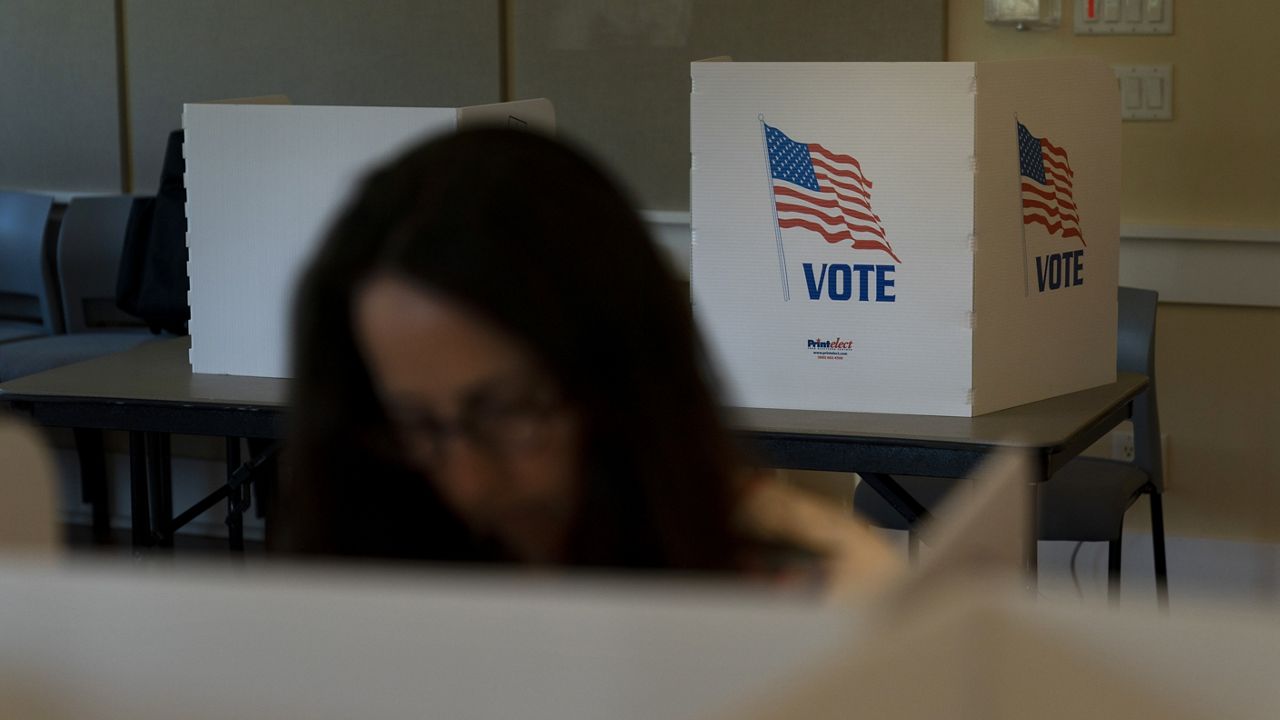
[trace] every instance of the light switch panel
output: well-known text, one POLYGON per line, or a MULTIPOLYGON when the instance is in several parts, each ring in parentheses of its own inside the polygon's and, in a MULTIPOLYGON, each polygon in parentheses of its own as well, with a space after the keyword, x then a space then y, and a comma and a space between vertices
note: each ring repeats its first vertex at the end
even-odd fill
POLYGON ((1139 34, 1148 35, 1173 33, 1173 0, 1074 0, 1074 29, 1076 34, 1139 34))
POLYGON ((1145 66, 1112 66, 1120 87, 1121 118, 1125 120, 1172 120, 1172 65, 1147 65, 1145 66))

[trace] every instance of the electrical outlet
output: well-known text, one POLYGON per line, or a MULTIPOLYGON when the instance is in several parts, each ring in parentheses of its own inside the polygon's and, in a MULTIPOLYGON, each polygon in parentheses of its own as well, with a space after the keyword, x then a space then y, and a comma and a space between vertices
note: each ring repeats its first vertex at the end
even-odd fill
POLYGON ((1134 437, 1132 431, 1127 429, 1113 431, 1111 435, 1112 439, 1112 448, 1111 455, 1112 459, 1128 462, 1134 461, 1135 457, 1135 452, 1134 437))
MULTIPOLYGON (((1118 426, 1083 453, 1086 456, 1126 462, 1134 462, 1136 455, 1132 425, 1126 421, 1118 426)), ((1161 455, 1164 483, 1164 488, 1167 492, 1172 485, 1171 444, 1168 434, 1161 433, 1160 438, 1161 455)))

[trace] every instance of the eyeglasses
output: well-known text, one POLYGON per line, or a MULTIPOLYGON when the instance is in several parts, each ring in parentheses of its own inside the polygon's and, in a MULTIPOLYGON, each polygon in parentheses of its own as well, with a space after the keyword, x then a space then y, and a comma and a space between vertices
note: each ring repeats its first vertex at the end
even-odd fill
POLYGON ((445 420, 428 411, 410 410, 392 411, 391 418, 404 449, 415 458, 432 463, 441 462, 450 437, 457 436, 464 438, 480 450, 499 458, 507 458, 539 449, 546 443, 550 428, 565 406, 558 394, 547 389, 516 392, 480 392, 466 399, 454 420, 445 420))

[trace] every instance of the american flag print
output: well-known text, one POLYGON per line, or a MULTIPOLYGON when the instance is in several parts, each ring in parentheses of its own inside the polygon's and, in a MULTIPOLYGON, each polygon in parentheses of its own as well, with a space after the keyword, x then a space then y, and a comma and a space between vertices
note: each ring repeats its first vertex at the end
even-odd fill
POLYGON ((882 251, 900 263, 890 244, 880 218, 872 209, 871 200, 872 181, 866 177, 858 160, 850 155, 833 152, 817 143, 800 143, 766 122, 764 129, 777 222, 779 229, 800 228, 817 234, 831 244, 849 241, 853 249, 882 251))
POLYGON ((1021 182, 1021 191, 1024 225, 1037 224, 1044 226, 1050 234, 1066 238, 1077 238, 1085 244, 1073 195, 1074 174, 1066 151, 1044 138, 1037 138, 1019 121, 1017 127, 1021 182))

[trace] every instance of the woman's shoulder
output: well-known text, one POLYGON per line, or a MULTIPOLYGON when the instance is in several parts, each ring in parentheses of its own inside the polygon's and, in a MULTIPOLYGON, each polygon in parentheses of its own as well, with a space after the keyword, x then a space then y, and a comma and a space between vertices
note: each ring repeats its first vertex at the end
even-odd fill
POLYGON ((904 571, 901 557, 876 532, 855 517, 851 511, 821 496, 786 484, 774 478, 758 478, 747 485, 736 515, 739 525, 749 538, 764 547, 792 549, 790 553, 771 553, 782 564, 809 565, 820 578, 824 594, 835 600, 859 600, 876 594, 894 581, 904 571))

